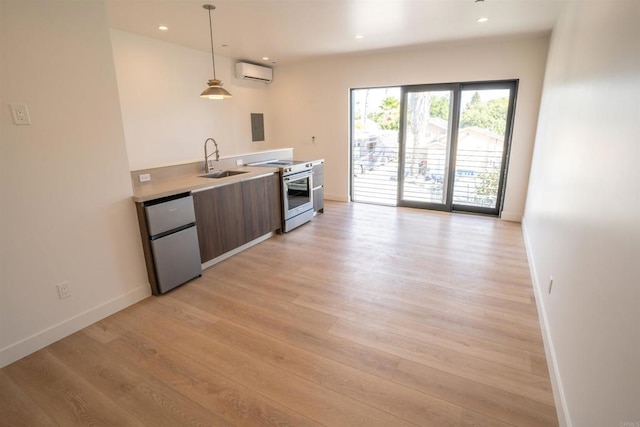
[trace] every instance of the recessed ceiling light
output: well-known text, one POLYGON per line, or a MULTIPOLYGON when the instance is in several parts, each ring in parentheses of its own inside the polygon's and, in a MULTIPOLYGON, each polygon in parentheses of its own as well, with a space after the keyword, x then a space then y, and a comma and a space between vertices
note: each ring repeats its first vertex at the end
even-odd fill
POLYGON ((355 37, 355 39, 362 39, 364 36, 361 34, 356 34, 355 37))
POLYGON ((488 18, 486 17, 481 17, 477 19, 476 22, 480 23, 484 23, 488 21, 488 18))
POLYGON ((269 57, 265 56, 261 58, 263 59, 261 60, 268 61, 269 59, 269 57))
POLYGON ((158 29, 161 31, 167 31, 169 28, 168 27, 164 25, 160 25, 159 27, 158 25, 158 29))

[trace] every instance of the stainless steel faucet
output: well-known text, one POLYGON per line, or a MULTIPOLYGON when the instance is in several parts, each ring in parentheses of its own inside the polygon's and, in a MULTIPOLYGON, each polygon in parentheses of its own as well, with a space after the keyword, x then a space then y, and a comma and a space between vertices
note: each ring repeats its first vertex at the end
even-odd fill
POLYGON ((207 139, 206 139, 204 144, 205 162, 205 171, 206 173, 210 173, 214 170, 214 166, 210 163, 209 158, 211 156, 215 153, 215 160, 219 162, 219 153, 218 146, 216 142, 213 138, 209 138, 207 139), (208 153, 207 144, 209 141, 213 142, 213 143, 215 147, 215 151, 210 154, 208 153))

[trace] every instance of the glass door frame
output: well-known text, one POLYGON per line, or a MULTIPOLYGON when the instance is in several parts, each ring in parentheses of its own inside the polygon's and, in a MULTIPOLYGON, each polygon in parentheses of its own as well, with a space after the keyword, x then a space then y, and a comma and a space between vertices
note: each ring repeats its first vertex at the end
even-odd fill
POLYGON ((465 212, 499 216, 503 206, 510 153, 514 119, 519 80, 506 80, 456 83, 410 85, 401 87, 399 138, 398 193, 397 206, 428 209, 451 212, 465 212), (453 196, 458 143, 458 134, 460 118, 462 90, 475 90, 509 89, 510 93, 503 146, 500 172, 495 207, 491 208, 465 205, 453 203, 453 196), (406 148, 406 134, 407 94, 413 92, 441 91, 450 90, 453 94, 449 114, 447 146, 448 156, 443 185, 446 182, 446 191, 444 203, 418 202, 403 199, 403 194, 406 148))
MULTIPOLYGON (((452 211, 457 212, 465 212, 489 215, 500 216, 503 206, 504 196, 506 188, 506 182, 509 163, 515 109, 519 80, 507 80, 483 82, 475 82, 461 83, 460 88, 459 97, 466 90, 492 90, 505 89, 510 91, 509 103, 508 104, 502 154, 497 193, 495 207, 491 208, 465 205, 452 203, 452 211)), ((452 163, 455 164, 455 158, 452 163)))
POLYGON ((397 180, 398 186, 398 193, 397 206, 444 211, 452 211, 452 206, 453 182, 451 174, 451 159, 455 157, 455 147, 452 141, 457 140, 457 134, 459 118, 457 115, 460 98, 459 84, 431 84, 404 86, 401 89, 400 112, 399 137, 399 153, 398 176, 397 180), (446 183, 446 191, 444 203, 419 202, 419 201, 404 200, 404 192, 407 128, 406 130, 407 98, 409 93, 416 92, 434 92, 437 91, 452 91, 452 102, 450 106, 449 114, 447 146, 447 162, 443 179, 443 187, 446 183))

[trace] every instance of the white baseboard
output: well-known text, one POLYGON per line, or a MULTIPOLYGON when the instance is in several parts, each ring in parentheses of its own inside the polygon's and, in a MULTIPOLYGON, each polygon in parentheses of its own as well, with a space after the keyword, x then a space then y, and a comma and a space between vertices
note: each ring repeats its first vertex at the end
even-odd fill
POLYGON ((526 218, 522 217, 522 227, 525 245, 534 291, 540 325, 542 332, 545 353, 549 368, 550 377, 556 410, 560 427, 572 427, 563 387, 555 353, 553 342, 550 331, 543 298, 542 299, 543 292, 536 268, 526 223, 526 218))
POLYGON ((349 202, 349 196, 324 193, 324 199, 329 200, 341 202, 349 202))
POLYGON ((0 368, 8 365, 69 335, 74 333, 125 308, 142 300, 152 294, 148 285, 139 287, 129 292, 72 317, 4 348, 0 349, 0 368))
POLYGON ((515 222, 521 222, 523 217, 522 212, 512 212, 504 211, 500 213, 500 218, 503 220, 515 222))

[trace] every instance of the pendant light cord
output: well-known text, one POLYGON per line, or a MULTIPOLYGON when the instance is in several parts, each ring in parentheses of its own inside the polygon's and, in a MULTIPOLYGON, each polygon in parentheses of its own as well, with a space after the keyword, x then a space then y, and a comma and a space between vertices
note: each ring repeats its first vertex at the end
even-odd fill
POLYGON ((213 43, 212 26, 211 9, 208 9, 209 14, 210 34, 211 49, 212 63, 213 73, 214 81, 216 78, 215 67, 215 63, 214 50, 213 43))

